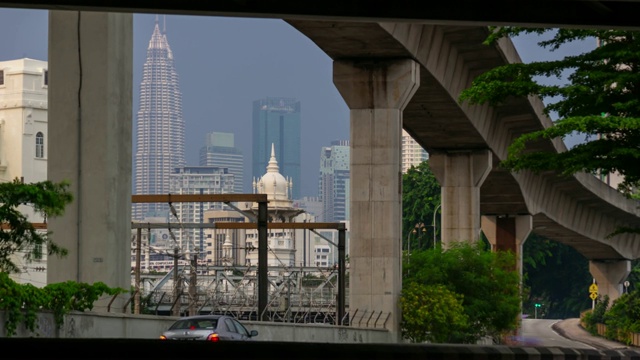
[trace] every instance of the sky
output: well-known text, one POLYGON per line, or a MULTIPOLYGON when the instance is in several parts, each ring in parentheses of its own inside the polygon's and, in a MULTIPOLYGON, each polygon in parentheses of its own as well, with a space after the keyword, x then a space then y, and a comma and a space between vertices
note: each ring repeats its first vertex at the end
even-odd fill
MULTIPOLYGON (((295 98, 301 102, 301 196, 317 196, 318 179, 321 147, 330 145, 331 140, 349 140, 349 110, 332 81, 332 60, 305 36, 280 19, 267 19, 169 15, 159 17, 161 26, 165 26, 167 39, 172 50, 181 88, 186 135, 185 157, 188 165, 198 165, 199 150, 204 144, 206 132, 234 132, 236 145, 244 151, 245 191, 251 192, 251 129, 252 101, 268 97, 282 97, 295 98)), ((0 9, 0 62, 26 57, 46 61, 48 48, 48 10, 0 9)), ((150 14, 134 14, 133 83, 133 122, 138 108, 138 93, 146 51, 157 16, 150 14)), ((536 37, 524 36, 513 40, 523 62, 543 60, 565 55, 565 51, 552 54, 535 46, 536 37)), ((567 52, 579 51, 595 47, 595 40, 573 45, 567 52)))

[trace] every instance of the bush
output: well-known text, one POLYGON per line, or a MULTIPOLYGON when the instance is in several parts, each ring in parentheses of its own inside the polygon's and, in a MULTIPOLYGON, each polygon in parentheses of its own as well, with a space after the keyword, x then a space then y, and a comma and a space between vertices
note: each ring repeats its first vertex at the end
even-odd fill
POLYGON ((7 338, 16 334, 17 325, 22 321, 30 332, 34 332, 36 328, 37 311, 48 310, 53 311, 56 326, 61 327, 64 315, 74 310, 79 311, 91 310, 95 301, 105 294, 113 296, 127 291, 120 288, 111 288, 99 281, 93 284, 77 283, 72 281, 50 284, 41 289, 29 284, 18 284, 10 278, 7 273, 0 272, 0 309, 6 312, 5 330, 7 338))
POLYGON ((604 323, 604 319, 606 311, 608 307, 609 302, 609 298, 606 294, 604 297, 599 297, 593 309, 588 311, 584 314, 583 321, 585 325, 587 331, 593 335, 598 335, 597 328, 597 323, 604 323))

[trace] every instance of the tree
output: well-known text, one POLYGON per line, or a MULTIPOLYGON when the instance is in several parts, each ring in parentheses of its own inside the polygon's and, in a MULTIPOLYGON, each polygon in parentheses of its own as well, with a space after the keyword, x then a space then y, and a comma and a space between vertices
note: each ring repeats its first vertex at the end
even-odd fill
POLYGON ((468 318, 462 305, 462 297, 452 292, 442 285, 429 285, 414 283, 410 283, 403 288, 401 297, 402 321, 402 333, 404 338, 416 343, 426 342, 441 343, 452 343, 459 339, 463 338, 463 334, 467 332, 469 327, 468 318))
POLYGON ((522 306, 533 314, 535 302, 544 304, 544 313, 547 318, 560 319, 574 317, 579 317, 581 312, 591 307, 591 300, 588 296, 587 288, 592 282, 592 277, 589 272, 587 259, 570 246, 532 234, 523 245, 523 282, 527 295, 522 306))
POLYGON ((475 244, 462 242, 451 244, 446 252, 440 248, 414 252, 403 262, 403 290, 415 284, 432 286, 441 285, 451 292, 461 296, 463 309, 468 319, 469 326, 466 332, 452 342, 473 343, 481 337, 486 335, 498 338, 505 333, 517 329, 521 299, 519 292, 520 277, 515 269, 515 256, 510 252, 492 252, 482 241, 475 244))
MULTIPOLYGON (((513 97, 538 96, 546 102, 544 109, 546 115, 557 114, 558 120, 550 128, 521 135, 509 146, 507 158, 499 165, 515 172, 527 169, 536 173, 552 169, 566 176, 581 172, 585 172, 604 175, 617 172, 625 178, 619 189, 630 197, 640 184, 640 127, 640 32, 623 30, 583 29, 552 29, 504 27, 495 28, 484 43, 493 44, 500 38, 530 33, 552 35, 549 39, 540 41, 538 45, 553 51, 575 40, 597 39, 600 45, 593 50, 579 55, 567 56, 560 60, 539 62, 506 64, 493 69, 477 77, 469 88, 462 91, 459 101, 474 104, 498 105, 513 97), (540 139, 564 138, 573 133, 584 134, 587 141, 561 153, 528 151, 527 146, 540 139), (561 78, 568 73, 567 83, 563 85, 554 84, 544 85, 537 79, 553 77, 561 78)), ((640 228, 626 230, 640 233, 640 228)))
MULTIPOLYGON (((403 191, 402 195, 403 215, 403 243, 412 236, 410 234, 418 224, 424 224, 424 232, 420 226, 413 239, 420 237, 426 240, 419 243, 425 245, 429 242, 425 239, 434 239, 433 233, 435 230, 432 223, 434 218, 434 213, 440 202, 440 196, 441 188, 429 166, 428 159, 416 167, 412 166, 403 176, 403 191)), ((417 249, 418 247, 411 246, 412 249, 417 249)), ((402 248, 406 248, 406 242, 402 248)))
POLYGON ((66 256, 67 251, 50 240, 50 231, 42 232, 37 230, 25 215, 17 209, 21 205, 31 205, 36 212, 41 212, 47 218, 62 215, 66 205, 72 201, 73 197, 68 188, 69 184, 65 182, 56 183, 47 181, 25 184, 17 179, 11 182, 0 183, 0 223, 3 227, 0 231, 0 272, 15 273, 20 272, 20 268, 12 261, 12 256, 17 253, 24 253, 24 259, 28 262, 42 257, 45 247, 48 255, 66 256))

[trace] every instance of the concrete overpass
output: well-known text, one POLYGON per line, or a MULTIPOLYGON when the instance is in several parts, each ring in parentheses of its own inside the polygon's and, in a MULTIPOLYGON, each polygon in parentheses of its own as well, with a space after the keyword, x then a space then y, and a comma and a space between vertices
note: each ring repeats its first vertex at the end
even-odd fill
MULTIPOLYGON (((473 222, 482 222, 482 229, 496 247, 508 248, 518 252, 529 231, 533 230, 537 233, 573 247, 590 260, 591 271, 605 293, 615 298, 620 294, 622 282, 630 269, 628 259, 640 258, 640 236, 629 234, 606 238, 619 226, 629 226, 640 222, 640 203, 629 199, 593 176, 584 173, 565 178, 552 171, 537 175, 526 172, 516 174, 497 168, 496 164, 506 158, 508 145, 519 135, 551 126, 551 120, 543 115, 543 104, 538 98, 514 99, 497 107, 460 105, 457 100, 461 91, 469 86, 474 77, 492 68, 510 62, 521 62, 511 41, 503 41, 496 47, 481 45, 488 34, 487 27, 478 26, 432 25, 400 23, 364 23, 294 20, 286 21, 310 38, 337 63, 387 61, 398 59, 411 59, 420 65, 419 86, 403 112, 403 126, 430 154, 433 169, 443 188, 443 241, 476 238, 478 226, 473 222), (471 175, 460 169, 453 169, 462 157, 475 167, 479 200, 462 193, 468 190, 458 183, 461 175, 471 175), (460 219, 467 219, 469 225, 460 226, 460 219), (515 232, 512 237, 499 235, 505 232, 515 232)), ((542 151, 565 151, 566 147, 561 140, 537 142, 534 147, 542 151)))
MULTIPOLYGON (((352 178, 352 207, 350 308, 381 310, 393 314, 387 327, 398 335, 400 316, 398 302, 401 286, 400 251, 401 216, 400 133, 404 126, 431 154, 433 169, 443 187, 443 241, 476 240, 481 227, 497 248, 519 249, 531 229, 574 246, 592 261, 592 272, 600 280, 602 293, 617 294, 621 277, 628 271, 629 259, 638 258, 637 236, 622 236, 609 241, 603 237, 618 224, 637 224, 640 215, 635 205, 587 174, 564 180, 552 173, 539 176, 523 173, 514 175, 495 169, 495 163, 505 157, 506 145, 519 133, 548 126, 550 120, 538 118, 542 104, 532 99, 514 101, 498 108, 459 106, 456 95, 478 74, 493 66, 518 59, 508 41, 495 48, 481 46, 490 18, 470 20, 403 17, 393 10, 390 17, 358 17, 347 9, 341 14, 296 13, 285 17, 292 26, 302 32, 335 60, 334 81, 351 110, 352 178)), ((51 11, 50 20, 50 76, 49 143, 56 148, 49 159, 49 173, 52 180, 70 179, 76 200, 63 217, 49 221, 56 241, 71 251, 66 259, 50 258, 50 282, 73 280, 86 282, 103 281, 112 286, 128 287, 131 180, 132 16, 126 12, 148 11, 237 16, 245 14, 280 17, 251 2, 253 12, 239 12, 207 5, 182 4, 160 9, 116 1, 87 4, 79 2, 2 1, 0 6, 93 10, 100 12, 51 11)), ((596 5, 637 6, 635 2, 592 2, 596 5)), ((401 2, 397 4, 407 17, 416 10, 401 2)), ((557 1, 552 3, 561 7, 583 3, 557 1)), ((593 26, 621 26, 611 20, 593 26)), ((562 143, 540 143, 561 150, 562 143)), ((549 24, 563 24, 558 18, 549 24)), ((543 24, 530 19, 524 23, 543 24)), ((221 2, 232 7, 236 2, 221 2)))

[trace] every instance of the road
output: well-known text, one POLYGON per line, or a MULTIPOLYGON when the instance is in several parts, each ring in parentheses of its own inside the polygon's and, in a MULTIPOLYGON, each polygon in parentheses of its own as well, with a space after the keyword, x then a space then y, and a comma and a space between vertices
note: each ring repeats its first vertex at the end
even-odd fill
POLYGON ((537 319, 522 319, 522 336, 521 340, 527 345, 550 347, 562 347, 578 349, 595 349, 595 347, 584 344, 584 343, 568 339, 562 336, 552 329, 552 325, 561 320, 537 319))

